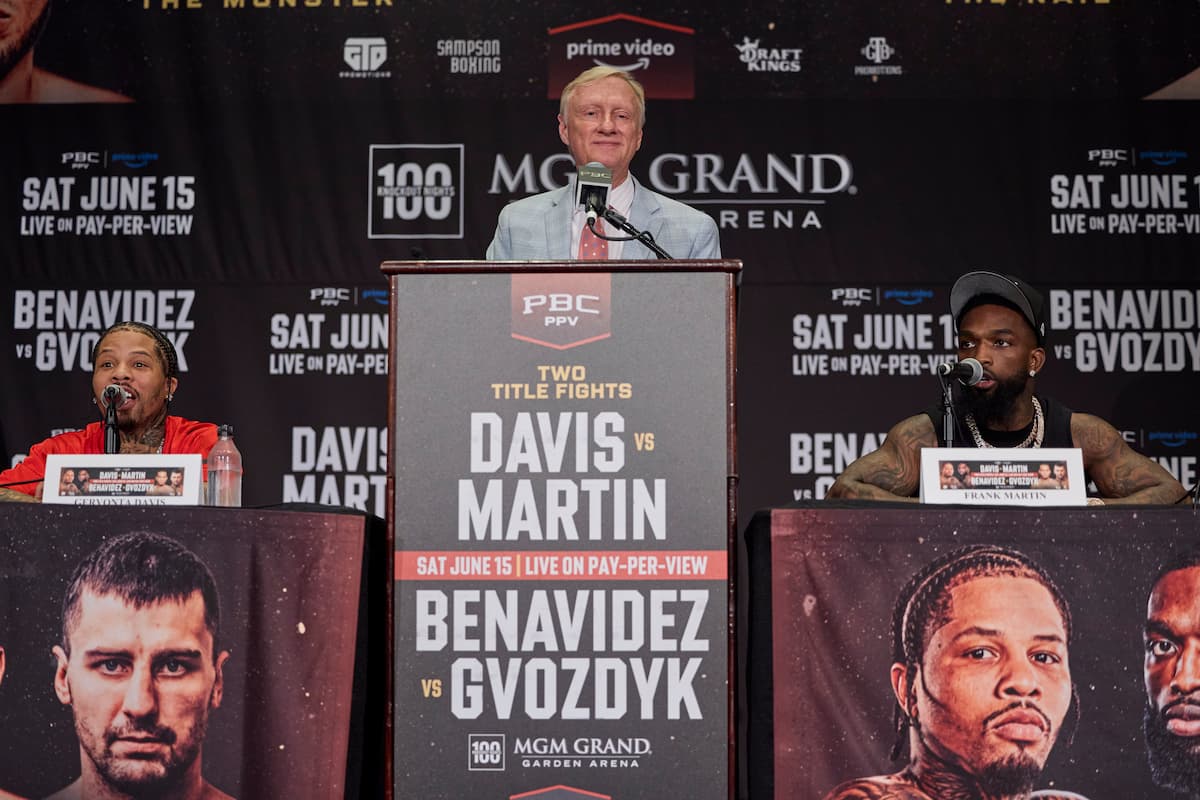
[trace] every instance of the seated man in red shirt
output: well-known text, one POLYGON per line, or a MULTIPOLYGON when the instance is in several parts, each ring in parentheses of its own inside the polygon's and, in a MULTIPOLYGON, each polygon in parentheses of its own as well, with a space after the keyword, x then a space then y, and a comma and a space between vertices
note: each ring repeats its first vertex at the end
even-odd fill
MULTIPOLYGON (((217 439, 217 426, 167 415, 169 404, 178 386, 178 358, 173 344, 163 333, 148 325, 129 321, 116 324, 102 334, 93 352, 93 399, 102 418, 105 410, 104 389, 111 384, 120 385, 128 396, 116 410, 121 453, 207 454, 217 439)), ((0 490, 0 500, 35 501, 40 496, 46 457, 51 454, 104 454, 104 424, 102 420, 90 424, 82 430, 60 434, 33 446, 24 461, 0 474, 0 484, 15 484, 0 490)))

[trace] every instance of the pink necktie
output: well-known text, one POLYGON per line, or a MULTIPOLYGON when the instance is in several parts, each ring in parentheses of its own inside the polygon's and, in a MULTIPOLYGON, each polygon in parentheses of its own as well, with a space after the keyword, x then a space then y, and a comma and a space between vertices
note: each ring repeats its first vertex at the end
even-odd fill
MULTIPOLYGON (((597 237, 585 223, 582 232, 578 258, 582 260, 608 260, 608 241, 597 237)), ((595 223, 596 230, 601 233, 605 233, 602 219, 597 219, 595 223)))

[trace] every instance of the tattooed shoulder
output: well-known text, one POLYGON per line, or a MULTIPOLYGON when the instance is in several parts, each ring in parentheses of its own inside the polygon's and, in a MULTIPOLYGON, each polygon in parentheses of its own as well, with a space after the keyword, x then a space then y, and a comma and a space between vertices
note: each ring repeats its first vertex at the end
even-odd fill
POLYGON ((893 776, 882 776, 878 777, 858 779, 838 786, 824 800, 932 800, 929 796, 914 786, 909 781, 893 776))

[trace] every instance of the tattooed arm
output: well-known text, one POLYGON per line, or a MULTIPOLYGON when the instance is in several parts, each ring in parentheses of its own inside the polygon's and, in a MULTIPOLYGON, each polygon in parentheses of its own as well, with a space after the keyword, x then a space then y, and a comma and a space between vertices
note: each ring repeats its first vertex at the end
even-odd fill
POLYGON ((930 796, 899 776, 881 776, 860 779, 841 784, 828 794, 823 800, 931 800, 930 796))
POLYGON ((916 502, 920 480, 920 448, 937 446, 937 437, 929 417, 922 414, 901 421, 890 430, 880 448, 850 464, 829 490, 827 497, 887 500, 904 500, 916 502))
POLYGON ((7 488, 0 488, 0 502, 39 502, 38 498, 30 495, 7 488))
POLYGON ((1082 449, 1085 470, 1095 483, 1106 504, 1169 504, 1177 502, 1186 494, 1184 488, 1159 464, 1131 449, 1112 425, 1093 415, 1074 413, 1071 420, 1071 431, 1074 444, 1082 449))

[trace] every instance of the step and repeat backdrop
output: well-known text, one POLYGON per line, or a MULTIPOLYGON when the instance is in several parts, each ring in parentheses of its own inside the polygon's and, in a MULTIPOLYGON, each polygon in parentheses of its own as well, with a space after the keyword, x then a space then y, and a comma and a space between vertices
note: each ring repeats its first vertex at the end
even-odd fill
POLYGON ((505 203, 568 182, 573 167, 556 135, 556 97, 565 80, 596 63, 627 67, 649 91, 646 138, 632 169, 646 185, 710 213, 720 225, 723 254, 745 262, 739 298, 740 505, 743 510, 821 496, 846 462, 875 447, 892 423, 936 401, 939 389, 928 368, 953 352, 946 291, 958 273, 983 268, 1020 274, 1047 292, 1051 310, 1050 363, 1040 387, 1076 409, 1107 416, 1133 443, 1190 485, 1200 450, 1191 393, 1200 360, 1200 284, 1194 266, 1200 234, 1200 3, 1173 0, 921 0, 883 9, 873 2, 630 4, 607 13, 552 0, 504 8, 476 1, 444 6, 364 0, 21 0, 0 33, 0 115, 0 376, 0 456, 6 464, 52 433, 89 423, 90 349, 103 327, 127 317, 153 322, 174 338, 183 371, 172 413, 233 425, 246 462, 246 503, 319 502, 385 513, 388 294, 378 264, 387 259, 481 259, 505 203))
MULTIPOLYGON (((644 184, 714 216, 725 256, 743 261, 738 300, 738 502, 743 527, 755 509, 821 498, 846 463, 878 446, 891 424, 936 402, 940 392, 929 368, 954 354, 946 295, 956 276, 977 268, 1019 274, 1044 291, 1049 307, 1049 362, 1038 387, 1075 409, 1105 416, 1138 448, 1191 486, 1200 449, 1194 397, 1200 362, 1200 3, 1195 0, 768 0, 751 4, 634 2, 601 10, 565 0, 441 4, 387 0, 11 0, 0 32, 0 463, 19 460, 33 443, 96 419, 90 396, 91 350, 103 328, 130 317, 159 326, 178 346, 181 376, 171 413, 234 425, 246 468, 244 498, 248 506, 298 502, 354 507, 385 517, 387 464, 419 465, 422 452, 388 453, 388 286, 379 268, 384 260, 481 259, 504 204, 569 182, 573 167, 557 135, 557 96, 570 77, 599 63, 628 68, 648 89, 648 125, 632 171, 644 184)), ((654 761, 629 760, 595 785, 653 782, 654 761)), ((664 364, 655 377, 665 387, 690 385, 679 364, 664 364)), ((598 794, 554 786, 527 796, 563 798, 598 794)))

